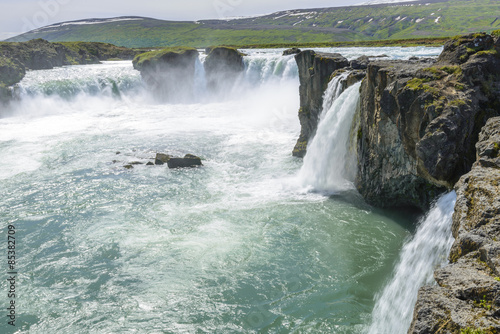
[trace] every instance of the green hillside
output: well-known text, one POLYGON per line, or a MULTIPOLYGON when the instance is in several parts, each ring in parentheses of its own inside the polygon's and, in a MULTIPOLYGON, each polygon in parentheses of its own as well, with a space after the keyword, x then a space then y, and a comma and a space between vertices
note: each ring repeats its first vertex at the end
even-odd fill
POLYGON ((91 20, 93 24, 88 24, 89 20, 48 26, 10 39, 7 41, 24 41, 36 38, 41 38, 51 41, 91 41, 104 42, 127 47, 143 47, 186 46, 203 47, 222 44, 238 46, 261 44, 281 44, 326 43, 348 41, 363 41, 387 39, 399 39, 453 36, 470 32, 490 31, 500 28, 500 0, 428 0, 393 4, 298 10, 291 10, 254 18, 223 20, 208 20, 196 22, 180 22, 134 17, 111 20, 91 20))

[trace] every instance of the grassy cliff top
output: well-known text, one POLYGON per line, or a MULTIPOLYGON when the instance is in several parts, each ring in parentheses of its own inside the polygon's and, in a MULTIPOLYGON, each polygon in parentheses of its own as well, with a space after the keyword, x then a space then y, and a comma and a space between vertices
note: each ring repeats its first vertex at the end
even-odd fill
POLYGON ((186 47, 178 46, 176 47, 171 47, 160 50, 151 51, 139 54, 133 59, 134 68, 139 69, 146 64, 157 61, 161 59, 170 55, 182 55, 191 53, 194 54, 198 54, 198 50, 192 47, 186 47))
POLYGON ((491 32, 500 28, 500 0, 417 0, 410 3, 369 5, 328 8, 289 10, 252 18, 216 20, 205 20, 194 22, 185 22, 169 21, 146 18, 123 19, 119 21, 107 20, 85 24, 57 24, 35 30, 10 39, 12 41, 24 41, 35 38, 42 38, 52 41, 90 41, 103 42, 135 48, 165 47, 185 45, 202 48, 214 45, 228 45, 241 48, 256 45, 268 45, 291 46, 311 43, 322 44, 384 40, 424 39, 434 37, 449 37, 482 31, 491 32))

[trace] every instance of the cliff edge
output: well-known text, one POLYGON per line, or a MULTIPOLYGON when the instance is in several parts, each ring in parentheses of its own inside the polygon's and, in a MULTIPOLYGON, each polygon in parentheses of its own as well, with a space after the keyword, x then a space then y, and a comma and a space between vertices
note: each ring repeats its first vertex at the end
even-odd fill
POLYGON ((457 198, 453 220, 453 234, 456 239, 449 256, 450 264, 435 271, 436 286, 427 286, 420 289, 411 327, 409 333, 421 334, 426 333, 480 333, 487 334, 500 332, 500 169, 500 117, 489 119, 479 136, 479 140, 476 145, 477 159, 470 172, 461 177, 455 187, 457 198))

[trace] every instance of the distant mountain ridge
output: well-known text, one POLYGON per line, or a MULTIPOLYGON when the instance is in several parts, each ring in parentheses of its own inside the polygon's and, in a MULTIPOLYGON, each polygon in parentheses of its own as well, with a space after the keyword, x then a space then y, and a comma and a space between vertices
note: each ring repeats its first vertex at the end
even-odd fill
POLYGON ((69 41, 92 41, 110 43, 121 46, 132 47, 192 46, 199 47, 224 44, 229 45, 279 44, 296 43, 318 43, 435 37, 445 37, 480 31, 490 32, 500 27, 500 0, 423 0, 383 3, 376 0, 367 5, 325 8, 288 10, 260 16, 219 20, 181 21, 169 21, 133 16, 99 19, 89 19, 52 24, 9 39, 6 41, 24 41, 36 38, 42 38, 52 42, 69 41))

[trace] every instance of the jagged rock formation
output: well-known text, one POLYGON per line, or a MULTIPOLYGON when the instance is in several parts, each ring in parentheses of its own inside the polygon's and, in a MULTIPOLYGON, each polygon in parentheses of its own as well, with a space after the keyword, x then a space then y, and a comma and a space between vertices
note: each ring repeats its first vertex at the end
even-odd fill
POLYGON ((155 165, 163 165, 166 163, 170 169, 202 166, 201 158, 191 154, 186 154, 183 158, 177 157, 173 157, 169 155, 161 153, 157 153, 155 159, 155 165))
POLYGON ((195 65, 199 54, 197 50, 193 48, 168 48, 162 50, 143 53, 136 56, 133 61, 133 65, 135 69, 139 70, 144 81, 152 92, 155 97, 162 101, 177 102, 187 101, 193 98, 194 83, 195 65))
POLYGON ((82 64, 96 64, 103 60, 114 58, 127 59, 132 59, 138 52, 133 50, 104 43, 84 42, 51 43, 42 39, 37 39, 26 42, 16 43, 0 43, 0 102, 7 103, 11 98, 11 91, 7 88, 21 81, 25 74, 26 70, 30 70, 51 69, 58 66, 82 64))
POLYGON ((453 218, 453 234, 456 239, 449 256, 451 264, 436 271, 435 276, 438 285, 421 288, 415 310, 412 324, 409 333, 453 333, 500 333, 500 168, 500 116, 489 120, 483 129, 476 144, 477 158, 471 171, 462 177, 455 187, 457 194, 457 201, 453 218))
POLYGON ((436 63, 374 62, 368 66, 368 73, 361 89, 361 125, 358 138, 358 167, 357 188, 367 201, 378 206, 398 206, 407 205, 427 209, 430 202, 438 193, 446 188, 451 189, 461 176, 469 171, 475 159, 475 147, 480 129, 490 117, 500 114, 500 60, 497 53, 498 39, 485 34, 476 34, 454 39, 448 42, 436 63))
POLYGON ((321 114, 323 101, 323 93, 327 87, 328 83, 333 72, 337 70, 349 66, 348 60, 339 54, 320 53, 310 50, 305 50, 295 56, 299 71, 300 89, 299 87, 300 97, 300 103, 299 118, 301 126, 301 133, 293 151, 293 155, 299 157, 304 157, 306 153, 308 140, 314 135, 317 127, 319 115, 321 114))
POLYGON ((301 52, 296 56, 301 84, 300 91, 301 108, 299 114, 301 134, 293 152, 294 156, 303 156, 306 152, 307 141, 314 135, 322 105, 322 96, 332 73, 339 68, 362 69, 366 67, 366 76, 361 87, 361 105, 358 117, 357 144, 358 166, 356 185, 359 191, 369 203, 382 207, 394 207, 409 206, 427 210, 431 202, 439 193, 452 188, 461 176, 469 171, 475 159, 475 147, 480 129, 489 118, 500 114, 500 39, 486 34, 474 34, 453 39, 446 44, 439 60, 381 61, 362 57, 349 63, 340 55, 321 55, 309 50, 301 52))
POLYGON ((207 56, 204 63, 205 73, 206 73, 207 87, 210 92, 219 94, 230 91, 234 85, 240 74, 244 71, 243 54, 234 48, 223 47, 206 48, 207 56))

